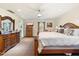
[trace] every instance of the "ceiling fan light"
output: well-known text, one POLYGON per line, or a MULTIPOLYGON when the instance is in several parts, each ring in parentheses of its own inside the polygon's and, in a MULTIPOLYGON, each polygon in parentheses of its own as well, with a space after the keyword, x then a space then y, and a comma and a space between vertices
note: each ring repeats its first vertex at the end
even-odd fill
POLYGON ((40 13, 36 16, 41 17, 42 15, 40 13))

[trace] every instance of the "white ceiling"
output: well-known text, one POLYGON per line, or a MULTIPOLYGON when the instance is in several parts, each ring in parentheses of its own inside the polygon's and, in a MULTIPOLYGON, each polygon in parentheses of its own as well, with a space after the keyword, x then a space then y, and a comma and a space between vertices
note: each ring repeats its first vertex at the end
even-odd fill
POLYGON ((53 18, 58 17, 63 14, 73 9, 74 8, 79 6, 79 4, 75 3, 77 4, 73 3, 0 3, 0 8, 6 9, 7 10, 11 10, 24 19, 37 19, 37 17, 38 11, 36 11, 40 9, 41 11, 41 15, 42 13, 41 19, 53 18))

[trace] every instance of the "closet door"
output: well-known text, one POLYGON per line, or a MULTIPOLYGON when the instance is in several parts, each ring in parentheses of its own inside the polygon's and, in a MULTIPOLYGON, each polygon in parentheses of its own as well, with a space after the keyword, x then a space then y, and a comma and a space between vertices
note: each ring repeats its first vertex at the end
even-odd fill
POLYGON ((33 37, 33 25, 26 25, 26 37, 33 37))

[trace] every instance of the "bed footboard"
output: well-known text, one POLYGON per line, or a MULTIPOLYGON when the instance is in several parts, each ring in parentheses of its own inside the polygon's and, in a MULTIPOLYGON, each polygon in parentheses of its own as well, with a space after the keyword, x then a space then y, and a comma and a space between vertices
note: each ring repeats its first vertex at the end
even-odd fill
POLYGON ((34 55, 37 56, 38 56, 38 37, 36 37, 38 36, 34 37, 34 55))

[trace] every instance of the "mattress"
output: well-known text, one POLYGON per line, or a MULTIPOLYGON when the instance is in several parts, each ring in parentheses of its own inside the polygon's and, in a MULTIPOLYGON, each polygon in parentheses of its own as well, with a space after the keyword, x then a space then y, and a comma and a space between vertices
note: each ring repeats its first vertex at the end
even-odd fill
POLYGON ((79 45, 75 45, 77 46, 47 46, 42 48, 46 49, 50 49, 49 50, 54 49, 58 50, 57 49, 59 50, 60 48, 61 50, 64 49, 79 49, 79 45))
POLYGON ((79 37, 77 36, 69 36, 61 33, 55 32, 40 32, 39 34, 38 43, 39 41, 38 52, 41 53, 43 48, 46 49, 79 49, 79 37))
POLYGON ((43 46, 74 46, 79 45, 79 37, 77 36, 69 36, 61 33, 53 32, 40 32, 39 35, 39 40, 42 42, 43 46))

